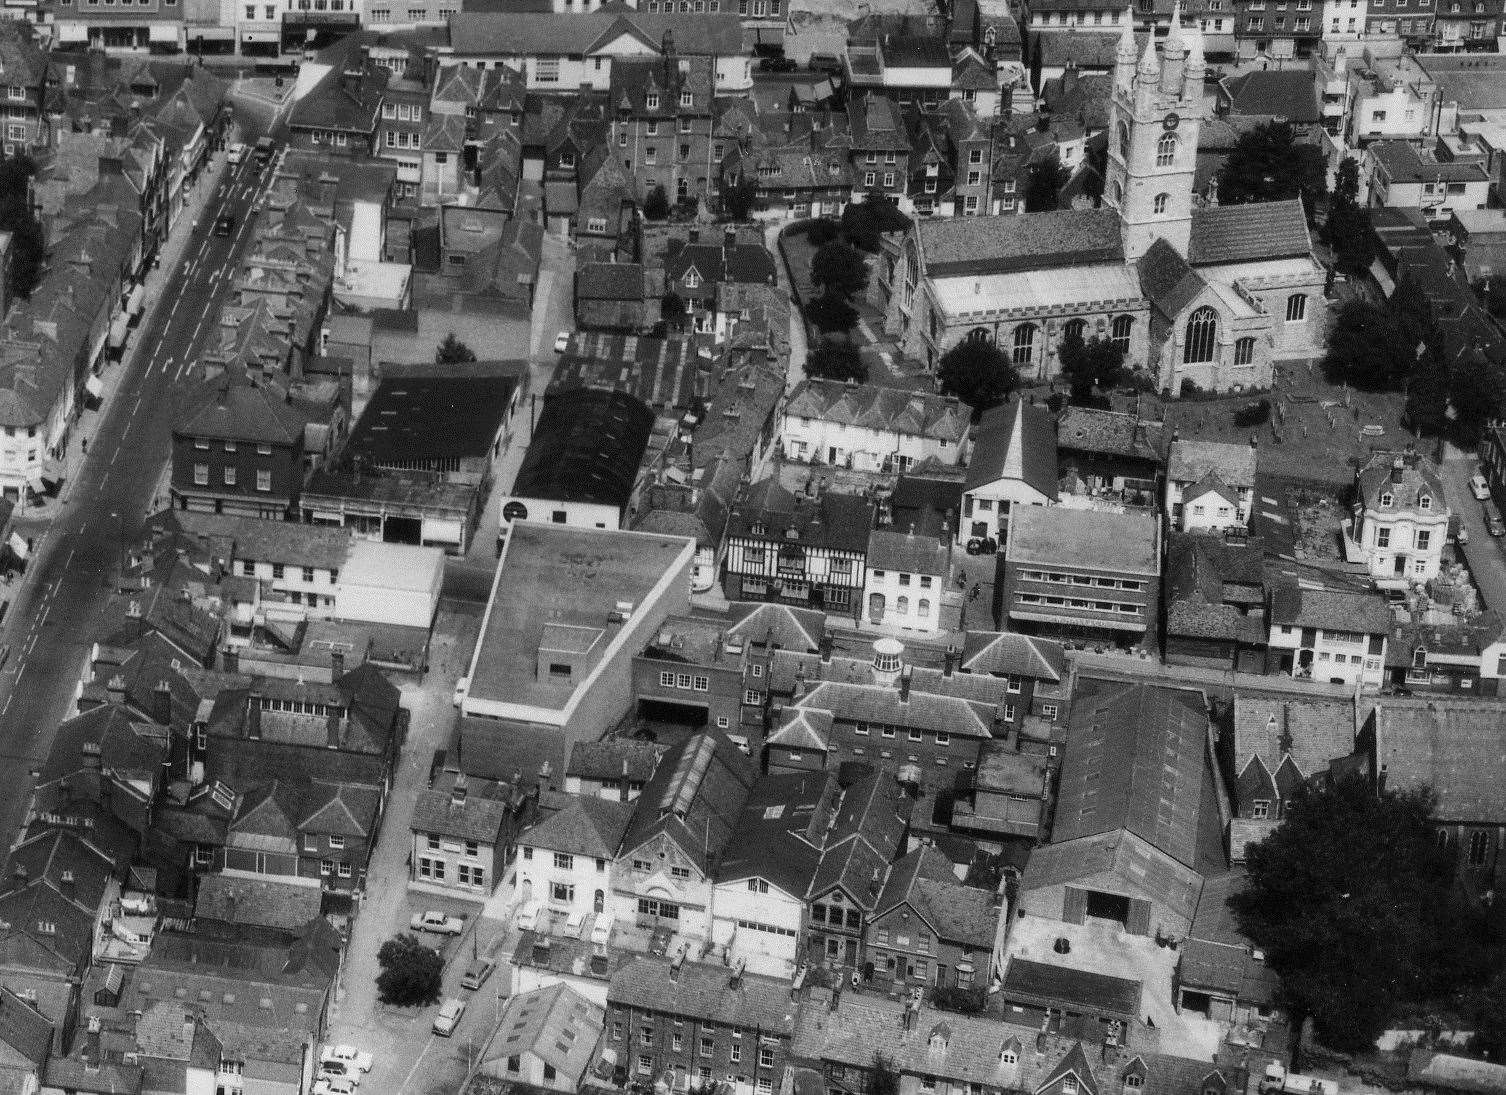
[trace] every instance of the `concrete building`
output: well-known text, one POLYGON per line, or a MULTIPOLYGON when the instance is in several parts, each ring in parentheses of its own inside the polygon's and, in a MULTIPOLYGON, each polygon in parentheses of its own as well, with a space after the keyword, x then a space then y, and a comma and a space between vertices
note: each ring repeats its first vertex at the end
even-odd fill
POLYGON ((1362 174, 1368 178, 1368 203, 1372 208, 1385 207, 1417 209, 1431 222, 1446 222, 1456 210, 1484 209, 1487 205, 1492 179, 1478 158, 1462 160, 1426 154, 1407 141, 1377 141, 1366 148, 1362 174))

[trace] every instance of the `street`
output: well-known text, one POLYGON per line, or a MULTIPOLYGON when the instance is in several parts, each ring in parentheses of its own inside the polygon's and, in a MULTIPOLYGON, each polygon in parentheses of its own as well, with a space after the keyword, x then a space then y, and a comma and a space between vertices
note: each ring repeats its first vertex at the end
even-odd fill
MULTIPOLYGON (((87 456, 73 467, 71 483, 65 483, 61 506, 45 528, 32 526, 18 513, 16 529, 36 542, 3 627, 3 639, 14 651, 0 678, 0 831, 11 833, 22 822, 31 786, 30 772, 49 750, 57 723, 68 713, 120 564, 121 545, 138 539, 168 452, 174 385, 182 384, 189 368, 215 333, 212 322, 232 286, 233 275, 249 240, 252 206, 270 182, 271 172, 248 159, 236 168, 224 164, 222 152, 206 170, 225 172, 197 219, 191 204, 182 214, 162 250, 162 268, 148 277, 150 312, 135 335, 135 348, 124 363, 109 366, 106 379, 115 387, 88 439, 87 456), (231 237, 216 237, 210 231, 215 219, 224 213, 235 215, 238 229, 231 237), (125 370, 118 380, 107 378, 110 370, 125 370)), ((76 429, 73 444, 79 445, 83 428, 76 429)))

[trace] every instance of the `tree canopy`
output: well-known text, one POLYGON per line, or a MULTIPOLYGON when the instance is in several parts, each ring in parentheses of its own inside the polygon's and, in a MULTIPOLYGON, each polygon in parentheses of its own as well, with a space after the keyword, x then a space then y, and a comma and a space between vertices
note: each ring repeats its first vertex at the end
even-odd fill
POLYGON ((1340 163, 1324 228, 1324 237, 1334 254, 1336 270, 1352 277, 1362 276, 1368 269, 1374 256, 1369 212, 1358 201, 1359 185, 1357 160, 1347 155, 1340 163))
POLYGON ((1224 204, 1240 204, 1301 198, 1310 218, 1315 202, 1326 193, 1326 168, 1321 151, 1314 145, 1298 141, 1291 125, 1284 122, 1269 122, 1242 133, 1217 176, 1219 201, 1224 204))
POLYGON ((1025 197, 1026 212, 1044 212, 1056 210, 1060 205, 1059 192, 1071 177, 1071 173, 1056 160, 1052 159, 1046 162, 1030 165, 1025 197))
POLYGON ((896 203, 880 194, 870 191, 861 201, 849 203, 844 209, 841 218, 841 230, 846 239, 852 246, 871 253, 879 251, 881 234, 891 232, 903 232, 908 230, 912 222, 898 208, 896 203))
POLYGON ((1454 864, 1453 851, 1440 845, 1430 817, 1432 801, 1426 792, 1378 791, 1367 778, 1355 773, 1330 782, 1305 786, 1287 807, 1281 823, 1267 839, 1246 849, 1248 885, 1230 901, 1243 930, 1264 952, 1296 1017, 1312 1017, 1322 1042, 1335 1049, 1354 1052, 1370 1047, 1400 1007, 1484 983, 1496 967, 1490 965, 1484 922, 1449 898, 1454 864))
POLYGON ((819 297, 809 303, 805 309, 806 318, 822 333, 837 333, 849 331, 856 325, 858 317, 857 309, 844 297, 827 294, 819 297))
POLYGON ((1095 389, 1105 391, 1120 382, 1124 375, 1124 353, 1113 341, 1096 336, 1086 341, 1076 332, 1067 335, 1059 345, 1058 354, 1062 372, 1069 380, 1072 402, 1079 405, 1087 405, 1093 398, 1095 389))
POLYGON ((45 234, 30 205, 30 179, 36 172, 35 164, 26 156, 0 158, 0 230, 14 233, 9 289, 15 297, 28 298, 40 280, 45 256, 45 234))
POLYGON ((942 391, 956 396, 963 402, 979 411, 1003 402, 1018 387, 1019 376, 1008 356, 990 341, 968 338, 943 354, 938 366, 938 376, 942 391))
POLYGON ((378 962, 381 970, 376 982, 381 1002, 401 1006, 422 1006, 438 1001, 441 992, 443 963, 440 954, 411 934, 404 933, 384 942, 378 952, 378 962))
POLYGON ((826 342, 810 352, 803 368, 808 377, 845 381, 850 379, 860 382, 867 381, 868 371, 857 348, 849 344, 836 342, 826 342))
POLYGON ((757 185, 755 179, 744 177, 738 181, 724 185, 722 191, 722 204, 724 216, 735 221, 747 220, 757 207, 757 185))
POLYGON ((819 247, 813 255, 810 273, 811 281, 827 295, 849 297, 864 291, 868 281, 868 269, 863 255, 851 245, 839 240, 834 240, 819 247))
POLYGON ((458 339, 454 332, 449 332, 436 349, 435 360, 437 364, 455 364, 473 362, 477 360, 476 354, 463 342, 458 339))
POLYGON ((667 192, 663 185, 656 185, 649 192, 644 203, 643 214, 648 220, 659 221, 666 219, 670 211, 670 204, 667 192))
POLYGON ((1420 339, 1410 323, 1404 322, 1395 309, 1379 307, 1362 300, 1352 300, 1342 307, 1328 333, 1329 342, 1323 365, 1325 374, 1331 382, 1349 384, 1362 390, 1395 390, 1403 386, 1417 362, 1420 339))

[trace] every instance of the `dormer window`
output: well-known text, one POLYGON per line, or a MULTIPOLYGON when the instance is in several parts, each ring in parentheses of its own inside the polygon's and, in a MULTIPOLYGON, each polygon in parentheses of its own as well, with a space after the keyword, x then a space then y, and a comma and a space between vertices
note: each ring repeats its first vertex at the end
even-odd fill
POLYGON ((1075 1075, 1068 1075, 1062 1078, 1062 1095, 1078 1095, 1079 1089, 1079 1083, 1075 1075))
POLYGON ((696 289, 700 287, 701 283, 701 279, 698 271, 693 268, 686 272, 683 279, 684 285, 689 289, 696 289))
POLYGON ((1420 646, 1414 649, 1412 664, 1414 668, 1420 669, 1425 668, 1427 659, 1427 653, 1426 648, 1420 646))
POLYGON ((1431 509, 1431 496, 1424 494, 1419 496, 1418 503, 1420 509, 1426 511, 1431 509))
POLYGON ((646 97, 646 108, 649 110, 658 110, 660 103, 659 95, 655 92, 649 92, 646 97))
POLYGON ((687 90, 681 92, 679 100, 679 105, 683 108, 691 108, 693 105, 693 95, 691 91, 687 90))
POLYGON ((1385 492, 1380 495, 1379 503, 1382 508, 1390 508, 1394 503, 1394 498, 1393 494, 1389 492, 1385 492))
POLYGON ((787 528, 784 534, 785 539, 791 541, 795 541, 799 539, 800 535, 798 528, 792 526, 787 528))
POLYGON ((1006 1065, 1013 1065, 1017 1063, 1018 1057, 1017 1053, 1012 1048, 1005 1048, 1000 1055, 1000 1063, 1006 1065))
POLYGON ((1144 1076, 1138 1073, 1132 1073, 1124 1077, 1124 1086, 1126 1090, 1138 1091, 1143 1088, 1144 1082, 1144 1076))

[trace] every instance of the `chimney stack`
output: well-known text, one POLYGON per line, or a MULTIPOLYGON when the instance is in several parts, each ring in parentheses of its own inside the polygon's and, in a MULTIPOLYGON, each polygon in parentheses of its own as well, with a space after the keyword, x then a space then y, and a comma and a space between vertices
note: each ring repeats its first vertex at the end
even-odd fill
POLYGON ((829 635, 823 634, 819 641, 818 646, 822 665, 830 665, 834 649, 834 639, 829 635))
POLYGON ((331 671, 332 680, 337 680, 345 674, 345 658, 344 651, 337 648, 333 648, 330 653, 331 671))
POLYGON ((152 718, 158 725, 167 726, 171 724, 172 694, 169 682, 165 679, 158 679, 154 689, 152 718))
POLYGON ((955 645, 949 644, 946 651, 945 656, 943 674, 944 678, 951 678, 956 670, 959 659, 959 654, 955 645))
POLYGON ((622 763, 621 778, 619 794, 621 802, 626 803, 630 801, 629 760, 624 756, 622 763))
POLYGON ((1392 463, 1390 479, 1393 484, 1398 484, 1402 482, 1404 473, 1405 465, 1403 457, 1397 454, 1392 463))
POLYGON ((468 787, 466 779, 463 773, 456 776, 451 793, 451 806, 458 808, 464 807, 467 801, 468 787))
POLYGON ((912 672, 911 667, 907 666, 902 671, 899 678, 900 702, 906 705, 910 701, 910 696, 912 672))

